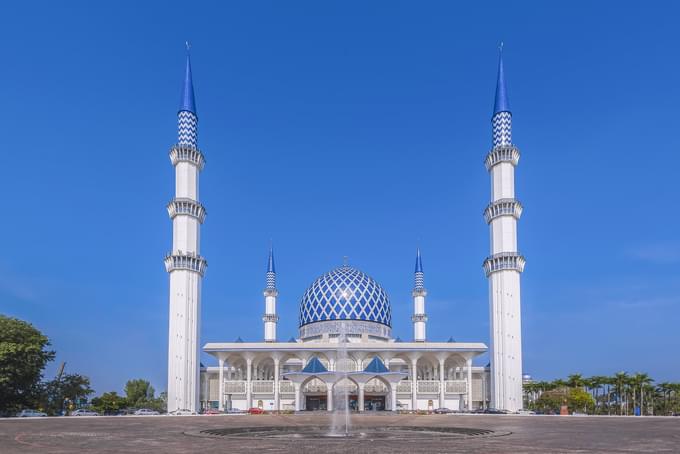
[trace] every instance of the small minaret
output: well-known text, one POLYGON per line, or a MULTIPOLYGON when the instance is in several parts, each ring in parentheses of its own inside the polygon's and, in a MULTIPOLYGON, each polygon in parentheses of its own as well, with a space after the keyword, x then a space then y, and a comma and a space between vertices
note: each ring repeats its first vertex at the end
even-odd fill
POLYGON ((178 142, 170 150, 170 160, 175 169, 175 197, 166 207, 173 226, 173 241, 172 250, 165 258, 165 266, 170 278, 167 407, 168 412, 182 410, 194 412, 199 411, 200 332, 201 283, 207 265, 206 261, 200 254, 200 227, 207 213, 199 201, 199 174, 205 163, 204 155, 197 147, 197 120, 189 52, 187 44, 186 66, 178 118, 178 142))
POLYGON ((279 318, 276 314, 276 301, 278 293, 276 286, 276 274, 274 260, 273 247, 270 247, 267 270, 266 277, 266 287, 264 291, 265 303, 265 313, 263 317, 264 327, 264 336, 265 342, 276 342, 276 333, 277 323, 279 318))
POLYGON ((415 268, 415 278, 414 289, 412 293, 414 305, 414 315, 412 316, 412 320, 414 328, 414 341, 419 342, 425 342, 426 338, 426 327, 427 317, 425 313, 425 298, 427 293, 424 287, 424 276, 420 251, 418 247, 417 252, 415 268))
POLYGON ((513 411, 523 408, 522 383, 522 347, 520 293, 520 273, 524 270, 525 258, 518 253, 517 240, 517 224, 522 212, 522 206, 515 196, 515 170, 520 156, 519 151, 512 143, 512 116, 508 101, 501 47, 499 59, 494 111, 492 117, 493 145, 484 162, 491 178, 491 201, 484 211, 485 220, 490 225, 490 254, 483 264, 489 285, 491 382, 491 407, 513 411))

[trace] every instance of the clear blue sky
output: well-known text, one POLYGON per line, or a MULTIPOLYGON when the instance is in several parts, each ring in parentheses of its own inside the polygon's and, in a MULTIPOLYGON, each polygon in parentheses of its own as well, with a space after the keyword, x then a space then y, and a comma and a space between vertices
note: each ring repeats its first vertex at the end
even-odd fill
POLYGON ((166 153, 176 138, 176 118, 184 60, 184 40, 193 42, 193 65, 199 120, 199 142, 209 161, 201 177, 201 198, 209 213, 202 231, 202 251, 209 261, 203 292, 202 341, 261 340, 264 275, 269 238, 274 238, 280 295, 280 339, 297 333, 297 306, 303 291, 318 275, 342 263, 342 255, 383 284, 392 299, 395 334, 409 339, 414 251, 421 244, 428 291, 429 337, 433 340, 488 341, 487 283, 481 265, 488 252, 488 229, 481 214, 489 198, 489 178, 482 161, 489 148, 498 41, 505 41, 505 62, 514 121, 514 140, 523 153, 517 173, 517 191, 526 208, 520 224, 520 248, 529 261, 522 279, 525 371, 545 380, 575 372, 586 374, 645 371, 659 380, 680 380, 680 246, 678 201, 680 73, 679 9, 673 3, 571 2, 483 2, 484 6, 447 2, 182 2, 11 3, 0 17, 3 47, 0 121, 2 131, 0 191, 5 195, 0 234, 0 312, 28 320, 48 334, 68 371, 89 374, 97 391, 120 390, 128 378, 145 377, 160 390, 165 389, 168 279, 161 260, 171 244, 171 225, 164 207, 173 194, 173 171, 166 153))

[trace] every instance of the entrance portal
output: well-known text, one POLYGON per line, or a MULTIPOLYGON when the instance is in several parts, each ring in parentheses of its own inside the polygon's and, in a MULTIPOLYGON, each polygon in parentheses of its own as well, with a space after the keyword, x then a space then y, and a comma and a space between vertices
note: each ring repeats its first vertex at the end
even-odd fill
POLYGON ((309 411, 327 410, 327 396, 306 396, 306 404, 305 409, 309 411))
POLYGON ((386 406, 385 405, 385 400, 386 402, 385 396, 379 396, 365 395, 364 400, 364 411, 381 411, 385 410, 386 406))

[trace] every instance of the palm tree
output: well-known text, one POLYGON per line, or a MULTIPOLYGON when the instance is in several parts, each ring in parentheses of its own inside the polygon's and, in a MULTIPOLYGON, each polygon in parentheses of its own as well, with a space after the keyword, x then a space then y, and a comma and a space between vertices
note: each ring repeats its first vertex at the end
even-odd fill
POLYGON ((668 414, 668 398, 671 391, 672 390, 671 383, 666 382, 662 382, 657 385, 657 389, 659 393, 663 396, 663 414, 666 415, 668 414))
POLYGON ((623 415, 623 401, 622 396, 623 398, 625 390, 629 377, 626 372, 622 371, 623 372, 616 373, 614 377, 614 384, 617 396, 617 401, 619 405, 620 414, 623 415))
POLYGON ((643 415, 644 413, 644 391, 646 385, 650 385, 653 381, 649 375, 645 373, 635 373, 631 378, 631 384, 633 388, 633 403, 634 407, 638 401, 635 396, 639 389, 639 402, 640 414, 643 415))
POLYGON ((567 385, 572 388, 584 387, 585 384, 583 376, 580 374, 572 374, 567 377, 567 385))
POLYGON ((606 384, 608 377, 602 376, 592 376, 587 381, 589 386, 592 391, 596 406, 596 410, 598 408, 600 403, 599 401, 600 393, 602 386, 606 384))

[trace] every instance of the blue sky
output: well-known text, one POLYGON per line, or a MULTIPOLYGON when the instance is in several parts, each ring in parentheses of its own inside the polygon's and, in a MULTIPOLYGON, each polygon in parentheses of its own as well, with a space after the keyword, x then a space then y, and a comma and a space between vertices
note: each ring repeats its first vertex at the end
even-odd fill
POLYGON ((275 243, 280 298, 280 339, 297 334, 297 304, 306 287, 320 274, 342 263, 342 256, 383 284, 392 299, 394 333, 409 339, 414 253, 420 243, 428 288, 429 337, 433 340, 488 341, 487 283, 480 264, 488 252, 488 229, 481 214, 489 198, 489 178, 482 161, 489 148, 498 41, 505 41, 505 61, 516 142, 523 154, 517 172, 517 192, 525 207, 520 226, 520 248, 529 261, 522 279, 525 371, 545 380, 575 372, 587 374, 646 371, 659 380, 679 380, 680 248, 677 174, 680 162, 677 110, 680 100, 680 45, 676 20, 680 11, 674 3, 576 2, 288 2, 12 3, 0 17, 3 55, 0 120, 3 131, 1 188, 6 206, 0 227, 0 312, 28 320, 48 334, 68 371, 89 374, 97 391, 121 390, 127 378, 148 377, 159 391, 165 388, 168 278, 161 259, 171 245, 171 225, 164 208, 173 193, 173 171, 166 153, 174 141, 186 39, 191 40, 201 144, 208 161, 201 178, 201 198, 209 213, 202 231, 202 251, 209 261, 203 292, 202 341, 261 340, 266 255, 270 237, 275 243))

